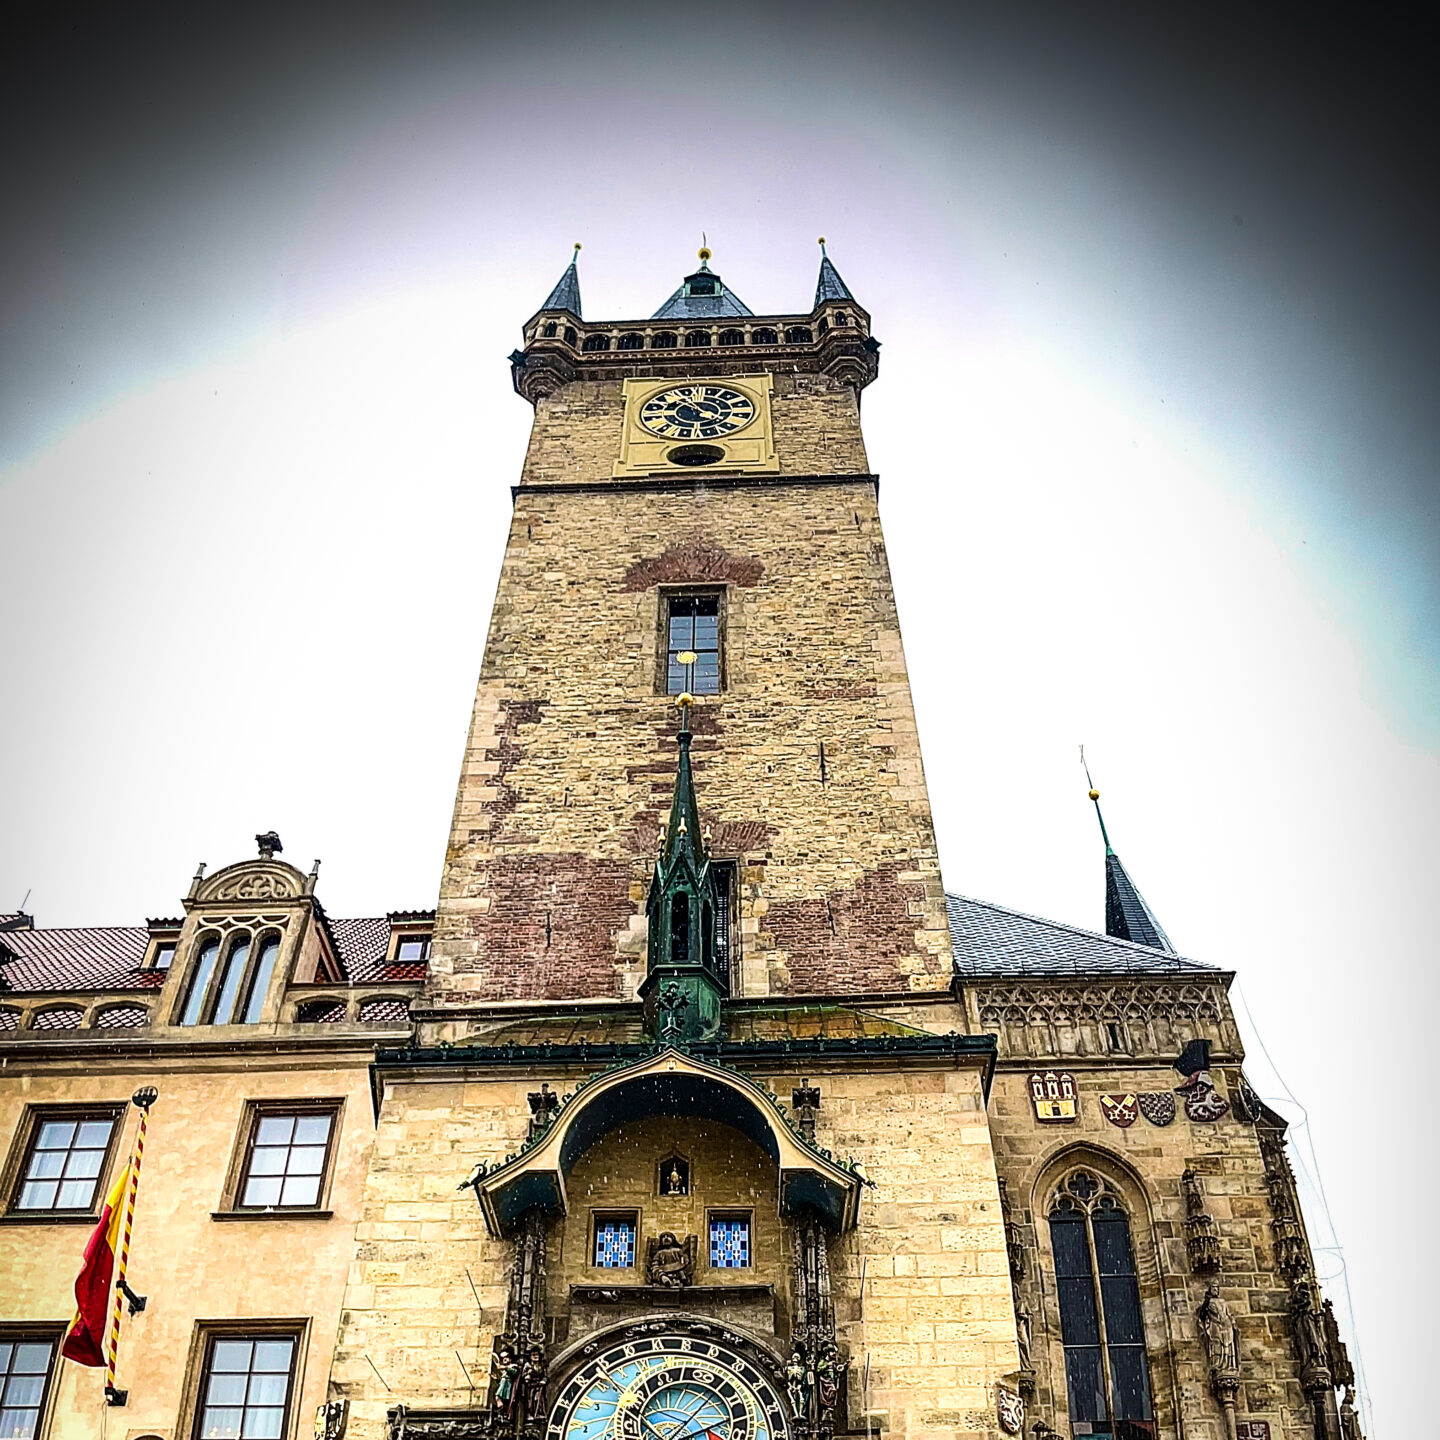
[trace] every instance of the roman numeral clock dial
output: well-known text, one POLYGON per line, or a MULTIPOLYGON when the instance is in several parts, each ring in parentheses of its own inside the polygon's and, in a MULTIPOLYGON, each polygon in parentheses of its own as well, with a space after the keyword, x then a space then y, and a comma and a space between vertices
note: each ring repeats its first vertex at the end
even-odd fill
POLYGON ((664 1335, 615 1346, 582 1368, 560 1392, 547 1429, 546 1440, 784 1440, 788 1429, 777 1389, 749 1360, 725 1347, 676 1335, 664 1335))
POLYGON ((711 439, 735 433, 751 423, 756 413, 754 402, 745 394, 728 386, 711 384, 695 384, 668 389, 654 395, 643 404, 639 418, 643 427, 651 433, 666 439, 686 440, 711 439))

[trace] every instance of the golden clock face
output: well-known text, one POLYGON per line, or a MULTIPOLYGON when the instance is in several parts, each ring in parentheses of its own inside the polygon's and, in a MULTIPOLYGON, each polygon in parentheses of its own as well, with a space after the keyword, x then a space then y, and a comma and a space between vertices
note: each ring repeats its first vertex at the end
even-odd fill
POLYGON ((642 404, 639 417, 641 425, 652 434, 668 439, 685 440, 713 439, 739 431, 756 419, 756 405, 748 395, 723 384, 697 383, 669 389, 655 394, 642 404))

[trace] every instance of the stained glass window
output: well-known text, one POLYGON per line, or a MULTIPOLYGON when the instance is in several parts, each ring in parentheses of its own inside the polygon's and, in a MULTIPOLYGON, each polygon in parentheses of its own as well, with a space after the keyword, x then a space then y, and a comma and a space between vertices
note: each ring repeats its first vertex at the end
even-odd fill
POLYGON ((632 1216, 608 1216, 595 1218, 595 1265, 604 1268, 633 1268, 635 1264, 636 1244, 636 1219, 632 1216))
POLYGON ((709 1225, 709 1248, 710 1264, 712 1268, 748 1268, 750 1264, 750 1218, 746 1217, 711 1217, 709 1225))

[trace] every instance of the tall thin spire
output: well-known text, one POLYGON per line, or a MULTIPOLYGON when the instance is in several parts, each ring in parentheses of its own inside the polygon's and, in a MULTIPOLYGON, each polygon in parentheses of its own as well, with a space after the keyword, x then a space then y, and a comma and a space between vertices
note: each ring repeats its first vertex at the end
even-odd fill
POLYGON ((541 311, 552 310, 568 311, 578 319, 582 317, 581 300, 577 266, 578 254, 582 247, 580 242, 575 242, 571 262, 541 307, 541 311))
POLYGON ((1101 793, 1095 788, 1081 746, 1081 759, 1089 787, 1088 795, 1094 806, 1105 847, 1106 887, 1106 935, 1164 951, 1170 954, 1178 953, 1112 847, 1099 803, 1101 793))
POLYGON ((821 236, 818 241, 822 254, 814 304, 814 309, 828 301, 850 301, 854 304, 854 298, 826 252, 826 240, 821 236))

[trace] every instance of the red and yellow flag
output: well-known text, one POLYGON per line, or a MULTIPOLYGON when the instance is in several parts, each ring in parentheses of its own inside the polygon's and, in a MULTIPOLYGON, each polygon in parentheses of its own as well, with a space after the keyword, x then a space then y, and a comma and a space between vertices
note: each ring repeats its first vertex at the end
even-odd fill
POLYGON ((106 1328, 110 1317, 110 1303, 132 1166, 127 1164, 108 1194, 100 1219, 85 1247, 82 1266, 73 1286, 78 1310, 63 1341, 62 1355, 86 1366, 97 1367, 106 1364, 105 1347, 106 1328))

